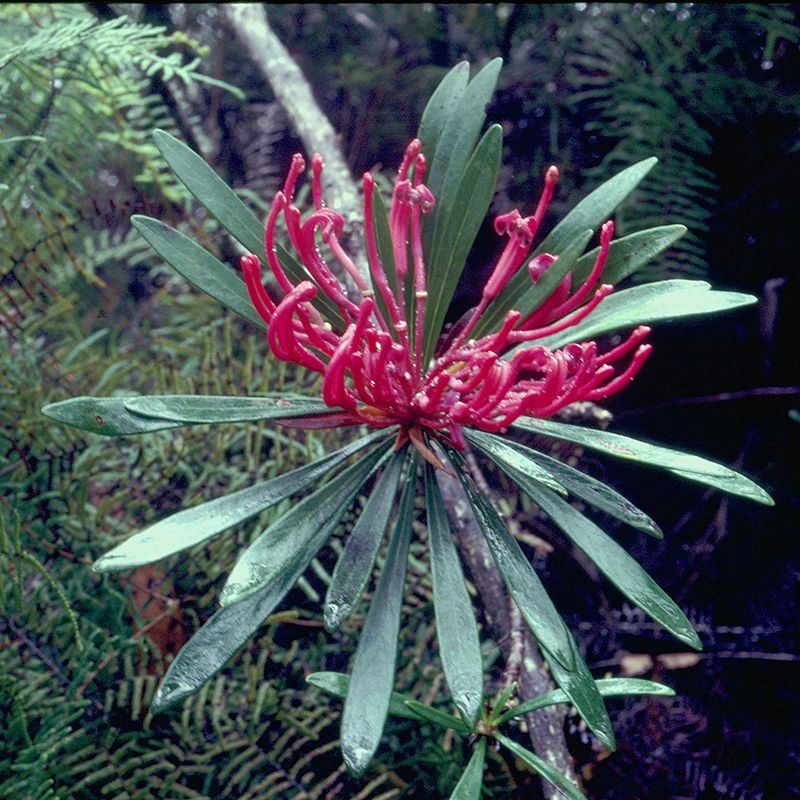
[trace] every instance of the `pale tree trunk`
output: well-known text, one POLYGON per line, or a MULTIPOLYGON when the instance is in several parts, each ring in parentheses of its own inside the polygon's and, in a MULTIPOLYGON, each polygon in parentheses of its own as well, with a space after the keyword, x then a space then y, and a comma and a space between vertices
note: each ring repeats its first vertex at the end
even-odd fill
MULTIPOLYGON (((328 205, 344 215, 351 233, 348 244, 357 264, 364 265, 362 217, 358 190, 340 149, 334 129, 314 99, 310 85, 291 56, 270 28, 266 13, 261 4, 237 4, 221 5, 225 20, 285 110, 308 154, 319 153, 325 159, 324 190, 328 205)), ((536 644, 507 593, 501 576, 489 553, 481 532, 459 483, 442 474, 440 483, 456 538, 482 600, 486 618, 499 644, 507 665, 506 672, 518 680, 518 692, 522 700, 530 699, 555 688, 536 644)), ((536 752, 573 781, 577 780, 563 732, 563 713, 551 707, 527 716, 531 742, 536 752)), ((562 794, 546 781, 542 781, 546 800, 557 800, 562 794)))
POLYGON ((219 5, 225 20, 262 76, 267 80, 277 100, 281 104, 310 157, 317 152, 324 158, 323 189, 327 205, 342 214, 346 221, 345 243, 361 271, 366 275, 363 242, 363 216, 358 190, 342 153, 335 130, 315 100, 310 85, 294 60, 272 30, 262 4, 235 3, 219 5))

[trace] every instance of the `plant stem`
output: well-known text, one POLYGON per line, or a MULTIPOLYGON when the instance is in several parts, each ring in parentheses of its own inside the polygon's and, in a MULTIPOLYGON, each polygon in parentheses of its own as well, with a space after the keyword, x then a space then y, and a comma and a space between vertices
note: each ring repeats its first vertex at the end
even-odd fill
MULTIPOLYGON (((485 618, 506 660, 507 681, 517 680, 520 700, 531 699, 555 688, 540 652, 530 632, 524 624, 519 611, 507 592, 500 573, 492 558, 482 533, 459 481, 437 469, 437 477, 453 532, 482 601, 485 618)), ((564 713, 554 706, 526 715, 530 738, 534 751, 576 784, 578 780, 563 731, 564 713)), ((472 453, 467 453, 467 461, 478 488, 491 498, 492 493, 472 453)), ((559 800, 562 796, 559 790, 547 781, 542 780, 545 800, 559 800)))

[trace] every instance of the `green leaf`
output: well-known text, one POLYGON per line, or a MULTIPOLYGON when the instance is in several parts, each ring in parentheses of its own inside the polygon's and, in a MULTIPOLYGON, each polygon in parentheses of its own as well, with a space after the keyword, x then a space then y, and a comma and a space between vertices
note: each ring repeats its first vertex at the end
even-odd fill
POLYGON ((496 732, 494 735, 497 741, 504 746, 514 755, 561 790, 569 800, 585 800, 585 796, 578 786, 563 775, 546 761, 502 734, 496 732))
MULTIPOLYGON (((193 694, 228 661, 274 610, 311 562, 327 537, 327 532, 323 531, 295 543, 289 558, 275 568, 274 578, 241 601, 221 608, 198 630, 180 651, 168 669, 156 693, 150 710, 156 712, 193 694)), ((378 448, 334 479, 340 489, 354 497, 369 472, 374 469, 390 444, 388 440, 384 446, 378 448)), ((299 539, 303 531, 297 533, 299 539)))
POLYGON ((388 440, 290 509, 258 536, 241 555, 228 577, 220 598, 220 605, 225 606, 237 603, 270 582, 280 583, 285 572, 295 573, 297 565, 308 563, 305 559, 309 551, 316 553, 327 540, 367 479, 378 468, 390 445, 388 440))
POLYGON ((545 488, 539 487, 516 470, 512 470, 512 477, 525 492, 595 564, 606 577, 627 597, 679 639, 695 649, 703 649, 700 640, 684 613, 635 560, 621 546, 567 502, 545 488))
MULTIPOLYGON (((555 608, 540 579, 497 513, 483 494, 472 489, 467 480, 463 470, 459 468, 458 474, 478 522, 483 532, 493 558, 507 586, 523 617, 542 646, 567 669, 573 669, 573 655, 570 643, 570 635, 563 620, 555 608)), ((454 451, 448 450, 449 459, 459 464, 460 460, 454 451)))
POLYGON ((461 735, 468 735, 472 730, 461 718, 445 713, 413 699, 405 700, 407 706, 414 712, 419 719, 429 722, 446 729, 451 729, 461 735))
POLYGON ((584 660, 581 656, 574 638, 570 635, 569 642, 574 663, 574 669, 567 670, 546 651, 544 653, 552 676, 557 685, 561 687, 590 729, 602 744, 610 750, 614 750, 616 746, 613 728, 604 703, 598 690, 596 682, 584 660))
POLYGON ((327 590, 324 608, 324 621, 327 630, 334 631, 347 619, 358 600, 371 575, 375 559, 395 504, 396 495, 408 451, 394 453, 370 494, 358 519, 347 539, 344 550, 338 559, 327 590))
POLYGON ((481 736, 478 740, 469 762, 457 784, 448 800, 479 800, 481 794, 487 737, 481 736))
POLYGON ((265 227, 226 183, 207 163, 204 159, 185 144, 164 130, 155 130, 153 136, 157 147, 175 174, 195 197, 246 250, 258 255, 263 259, 264 255, 263 235, 265 227))
POLYGON ((436 307, 425 316, 434 321, 427 325, 425 353, 431 355, 448 304, 463 265, 453 260, 453 249, 457 250, 459 259, 465 256, 483 219, 494 190, 494 179, 488 186, 475 183, 496 173, 494 163, 499 157, 500 131, 488 132, 481 143, 480 154, 476 160, 473 153, 486 117, 486 108, 491 100, 503 61, 497 58, 490 62, 463 88, 464 79, 461 72, 444 80, 448 85, 435 105, 440 111, 433 115, 434 124, 424 118, 420 133, 430 165, 425 181, 435 198, 435 208, 426 216, 423 226, 424 251, 426 258, 426 276, 430 300, 436 307), (461 235, 470 241, 457 241, 451 237, 461 235), (450 269, 458 270, 451 276, 450 269), (432 137, 426 128, 434 132, 432 137), (441 300, 436 298, 441 291, 441 300))
POLYGON ((190 238, 158 220, 135 214, 130 220, 133 226, 159 255, 191 284, 236 313, 262 329, 266 329, 267 325, 252 306, 244 281, 222 262, 190 238))
POLYGON ((479 637, 471 601, 468 594, 446 511, 431 466, 426 463, 425 476, 425 489, 435 617, 438 645, 446 679, 455 704, 466 720, 474 724, 481 709, 483 689, 483 669, 479 637))
POLYGON ((416 471, 413 467, 401 499, 399 512, 393 530, 384 568, 377 585, 358 644, 350 682, 342 716, 341 745, 343 757, 350 771, 358 777, 363 773, 378 746, 387 717, 394 681, 403 593, 414 510, 416 471))
POLYGON ((567 494, 567 490, 554 476, 547 466, 543 466, 520 448, 514 446, 514 443, 499 436, 489 434, 479 430, 465 429, 464 433, 468 441, 492 460, 513 467, 522 472, 532 479, 548 487, 561 494, 567 494))
MULTIPOLYGON (((616 285, 666 249, 686 233, 687 229, 684 225, 667 225, 637 232, 611 242, 608 257, 601 276, 601 282, 616 285)), ((579 258, 573 269, 573 286, 579 286, 586 280, 600 251, 599 246, 579 258)))
POLYGON ((565 276, 573 267, 585 248, 593 233, 591 229, 582 232, 563 249, 556 260, 535 283, 531 279, 527 269, 521 269, 513 276, 499 296, 490 303, 473 330, 472 337, 479 338, 499 328, 509 310, 513 309, 521 312, 521 319, 525 319, 547 300, 565 276))
POLYGON ((756 302, 757 298, 743 293, 711 290, 710 285, 702 281, 675 279, 637 286, 607 296, 584 320, 560 333, 536 340, 535 344, 557 349, 570 343, 591 340, 600 335, 623 328, 631 328, 640 324, 715 313, 750 305, 756 302))
POLYGON ((724 466, 701 457, 613 433, 545 420, 529 418, 519 418, 513 426, 532 433, 572 442, 613 456, 659 468, 663 468, 681 477, 767 505, 773 505, 774 501, 764 490, 748 478, 724 466))
POLYGON ((272 396, 243 396, 178 395, 144 396, 125 399, 125 408, 134 414, 172 421, 183 425, 223 423, 299 417, 334 413, 336 409, 328 407, 321 399, 283 394, 272 396))
POLYGON ((146 418, 132 414, 125 408, 125 402, 133 398, 110 397, 106 398, 97 398, 86 396, 82 396, 46 405, 42 409, 42 413, 56 421, 94 433, 108 436, 141 434, 178 427, 181 425, 168 419, 146 418))
POLYGON ((425 312, 425 334, 423 363, 427 363, 432 358, 448 308, 465 265, 467 256, 474 242, 491 203, 501 160, 502 142, 502 128, 494 124, 484 135, 467 165, 448 214, 440 223, 443 229, 440 250, 431 252, 430 264, 436 267, 427 274, 428 297, 425 312))
POLYGON ((454 192, 460 184, 465 167, 477 142, 486 117, 486 110, 492 98, 502 66, 502 58, 495 58, 489 62, 470 80, 462 94, 455 103, 451 102, 447 119, 435 148, 426 182, 438 201, 450 208, 454 192))
POLYGON ((551 457, 513 441, 480 431, 465 431, 467 439, 498 463, 518 470, 541 483, 549 485, 529 469, 523 468, 522 464, 529 464, 545 471, 557 485, 548 488, 568 492, 623 522, 658 538, 664 537, 661 530, 650 517, 608 485, 551 457), (521 458, 511 460, 506 455, 509 450, 521 458))
POLYGON ((614 210, 636 187, 658 161, 654 156, 632 165, 605 182, 580 202, 551 232, 536 249, 534 254, 547 253, 558 254, 572 241, 584 231, 588 229, 596 230, 608 219, 614 210))
POLYGON ((491 703, 491 710, 489 714, 488 720, 491 725, 500 716, 500 712, 505 706, 517 689, 517 681, 512 681, 507 685, 501 689, 491 703))
MULTIPOLYGON (((602 698, 635 695, 652 695, 673 697, 675 693, 673 689, 665 685, 647 680, 631 678, 613 678, 596 680, 596 686, 602 698)), ((511 719, 533 712, 548 706, 569 703, 569 699, 562 689, 556 689, 524 702, 503 714, 497 719, 496 724, 501 725, 511 719)))
MULTIPOLYGON (((557 255, 558 259, 534 285, 526 270, 522 268, 509 282, 503 291, 488 307, 473 332, 475 338, 482 336, 499 326, 508 311, 513 308, 520 311, 524 320, 545 301, 568 271, 578 264, 579 259, 593 231, 606 221, 615 208, 638 184, 658 160, 651 157, 629 167, 603 184, 587 196, 562 220, 534 251, 532 255, 547 253, 557 255)), ((614 243, 615 263, 619 257, 620 269, 626 268, 626 253, 629 245, 614 243)), ((537 345, 544 340, 536 340, 537 345)))
POLYGON ((385 435, 383 431, 378 431, 357 440, 321 459, 278 477, 178 512, 137 533, 98 559, 92 567, 94 571, 102 573, 132 568, 159 560, 201 543, 289 497, 302 491, 352 455, 385 435))
POLYGON ((470 66, 468 61, 462 61, 450 70, 434 91, 426 105, 421 118, 418 135, 428 156, 436 152, 440 140, 449 119, 458 109, 469 79, 470 66))
MULTIPOLYGON (((182 142, 163 130, 153 132, 156 145, 176 175, 197 199, 242 246, 246 250, 258 256, 263 265, 266 261, 264 242, 264 225, 225 182, 206 162, 203 158, 182 142)), ((275 251, 281 265, 294 283, 304 280, 309 280, 318 285, 284 247, 276 242, 275 251)), ((336 304, 320 291, 313 302, 337 330, 343 329, 343 321, 336 304)), ((216 297, 203 286, 195 282, 170 260, 148 239, 151 245, 188 280, 199 288, 216 297)), ((250 320, 264 328, 263 321, 250 320)))
MULTIPOLYGON (((342 673, 322 671, 307 675, 306 682, 342 700, 346 697, 350 682, 350 676, 342 673)), ((407 703, 413 699, 408 696, 393 691, 390 696, 389 715, 413 720, 419 722, 421 718, 408 707, 407 703)))

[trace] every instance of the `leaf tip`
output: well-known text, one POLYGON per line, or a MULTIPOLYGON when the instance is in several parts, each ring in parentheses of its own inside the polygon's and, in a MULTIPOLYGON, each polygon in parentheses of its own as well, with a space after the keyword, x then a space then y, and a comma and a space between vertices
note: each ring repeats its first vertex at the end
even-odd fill
POLYGON ((372 757, 374 751, 370 748, 357 745, 343 746, 342 751, 343 758, 348 770, 354 778, 358 778, 362 777, 372 757))

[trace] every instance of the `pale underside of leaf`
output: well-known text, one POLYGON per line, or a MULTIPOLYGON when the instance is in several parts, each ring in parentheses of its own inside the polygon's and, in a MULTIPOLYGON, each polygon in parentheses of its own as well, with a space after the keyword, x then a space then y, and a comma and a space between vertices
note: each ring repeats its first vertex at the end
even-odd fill
POLYGON ((233 493, 180 511, 144 529, 99 558, 92 566, 95 572, 107 572, 133 568, 162 559, 191 547, 198 545, 308 487, 356 452, 376 442, 383 436, 383 431, 374 433, 353 442, 321 459, 290 472, 233 493))
POLYGON ((764 490, 747 477, 725 466, 698 456, 614 433, 547 420, 530 418, 519 418, 512 426, 533 433, 568 441, 624 459, 667 470, 684 478, 767 505, 774 505, 773 499, 764 490))

